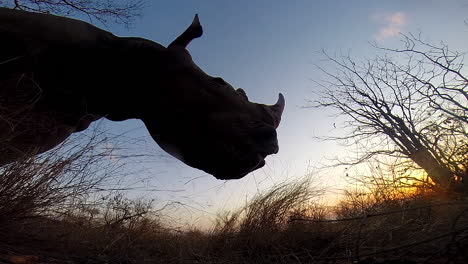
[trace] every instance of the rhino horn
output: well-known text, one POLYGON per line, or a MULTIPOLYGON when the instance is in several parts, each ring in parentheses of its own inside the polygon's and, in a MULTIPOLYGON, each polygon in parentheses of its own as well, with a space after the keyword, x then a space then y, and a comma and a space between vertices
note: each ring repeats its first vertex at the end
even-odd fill
POLYGON ((186 48, 189 43, 194 39, 199 37, 203 35, 203 30, 201 25, 199 21, 198 14, 196 14, 191 25, 178 37, 170 44, 169 44, 168 48, 175 47, 181 47, 186 48))
POLYGON ((280 93, 279 92, 279 97, 277 101, 274 105, 269 106, 270 109, 273 114, 273 117, 275 121, 275 127, 276 129, 279 125, 281 120, 281 118, 285 105, 285 101, 284 96, 280 93))

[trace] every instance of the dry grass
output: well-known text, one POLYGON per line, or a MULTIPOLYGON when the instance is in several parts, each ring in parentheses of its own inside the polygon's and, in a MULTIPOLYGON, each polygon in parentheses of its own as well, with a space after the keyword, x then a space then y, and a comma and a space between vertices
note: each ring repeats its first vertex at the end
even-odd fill
POLYGON ((18 251, 23 254, 40 255, 43 259, 67 261, 71 263, 423 263, 438 263, 451 260, 455 263, 467 263, 466 248, 468 241, 468 200, 449 200, 435 196, 414 194, 385 201, 373 194, 349 193, 335 208, 325 208, 317 202, 318 191, 311 189, 307 180, 299 183, 278 186, 252 200, 244 207, 220 217, 214 228, 207 233, 195 229, 182 232, 165 228, 157 212, 152 210, 150 202, 129 200, 121 195, 108 197, 100 204, 83 202, 73 210, 54 218, 48 217, 33 218, 22 221, 13 234, 9 234, 8 252, 18 251))
POLYGON ((373 186, 352 192, 348 192, 335 207, 326 207, 319 203, 322 191, 314 188, 308 180, 276 186, 268 191, 255 197, 242 208, 221 214, 211 231, 190 230, 180 231, 169 229, 160 220, 164 211, 153 210, 151 201, 127 199, 122 193, 91 199, 89 195, 99 183, 106 179, 105 174, 96 174, 96 165, 103 156, 90 145, 77 149, 71 145, 65 155, 52 152, 3 167, 0 172, 0 263, 8 259, 4 256, 25 255, 39 256, 41 263, 439 263, 447 261, 454 263, 468 263, 468 200, 462 198, 444 197, 429 191, 408 193, 396 188, 373 186))
POLYGON ((100 144, 103 140, 95 137, 87 139, 89 143, 82 146, 82 139, 76 137, 65 142, 60 148, 41 155, 27 155, 20 161, 11 163, 0 168, 0 232, 4 229, 8 229, 8 225, 26 219, 53 214, 68 210, 67 204, 72 205, 74 199, 81 198, 88 195, 98 186, 109 178, 109 174, 105 173, 106 169, 113 170, 109 167, 103 167, 105 158, 95 146, 100 144))

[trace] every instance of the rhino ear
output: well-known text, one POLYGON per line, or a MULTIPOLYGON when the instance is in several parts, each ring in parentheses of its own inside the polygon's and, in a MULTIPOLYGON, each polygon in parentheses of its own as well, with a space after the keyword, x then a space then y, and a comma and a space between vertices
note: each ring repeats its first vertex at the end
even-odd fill
POLYGON ((236 90, 236 92, 237 94, 243 97, 247 100, 248 100, 248 97, 246 93, 243 89, 239 88, 236 90))
POLYGON ((194 39, 199 37, 203 35, 203 30, 201 25, 199 21, 198 14, 196 14, 191 25, 178 37, 170 44, 169 44, 168 48, 175 47, 181 47, 186 48, 189 43, 194 39))

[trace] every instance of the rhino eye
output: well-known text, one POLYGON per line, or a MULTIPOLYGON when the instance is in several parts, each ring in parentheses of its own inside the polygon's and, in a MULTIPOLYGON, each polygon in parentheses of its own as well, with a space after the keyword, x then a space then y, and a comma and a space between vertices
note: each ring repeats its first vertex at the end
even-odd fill
POLYGON ((219 84, 224 85, 228 84, 221 78, 217 77, 212 79, 214 80, 212 81, 214 81, 219 84))

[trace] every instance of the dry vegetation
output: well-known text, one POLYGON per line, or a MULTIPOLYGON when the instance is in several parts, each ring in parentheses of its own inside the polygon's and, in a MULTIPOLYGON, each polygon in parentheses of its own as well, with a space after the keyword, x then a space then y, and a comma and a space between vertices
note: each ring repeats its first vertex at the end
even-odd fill
POLYGON ((362 188, 345 194, 337 205, 330 207, 321 203, 324 191, 316 188, 307 180, 279 185, 253 198, 244 207, 220 214, 212 229, 207 231, 194 229, 182 231, 171 229, 164 222, 164 209, 155 210, 151 201, 127 199, 125 195, 105 190, 110 180, 118 176, 119 164, 112 161, 113 154, 109 152, 105 136, 96 132, 67 141, 58 148, 42 154, 31 153, 23 159, 0 168, 0 264, 41 263, 240 263, 468 263, 468 201, 465 196, 437 192, 426 186, 402 185, 398 178, 375 170, 370 177, 351 178, 362 188))
POLYGON ((88 196, 105 176, 98 177, 89 170, 103 153, 91 153, 91 147, 68 152, 65 158, 58 158, 54 153, 13 164, 3 168, 0 173, 0 263, 347 263, 468 263, 468 199, 429 192, 402 192, 397 188, 379 188, 375 186, 346 194, 336 206, 326 207, 320 204, 321 191, 312 188, 310 182, 306 181, 278 186, 254 198, 243 208, 222 214, 211 231, 188 230, 182 232, 167 228, 160 220, 164 211, 154 211, 150 202, 142 200, 130 200, 121 194, 102 196, 99 200, 88 196))

